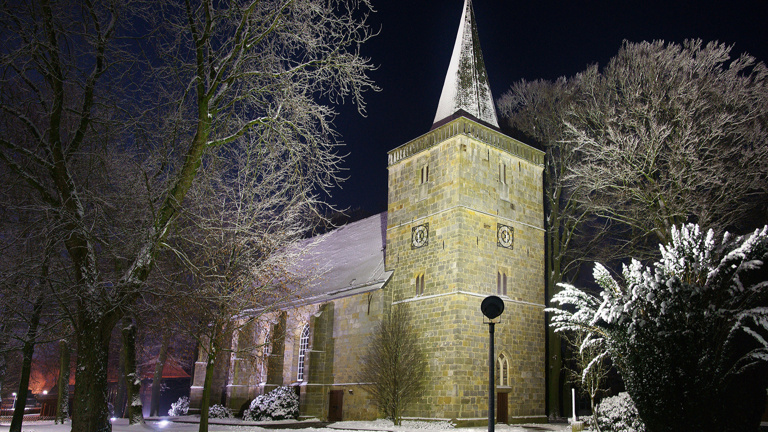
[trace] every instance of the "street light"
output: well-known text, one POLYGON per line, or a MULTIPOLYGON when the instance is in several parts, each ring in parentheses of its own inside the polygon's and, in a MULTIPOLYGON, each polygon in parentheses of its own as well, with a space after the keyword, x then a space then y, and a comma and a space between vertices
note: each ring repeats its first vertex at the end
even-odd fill
POLYGON ((14 398, 14 400, 12 406, 12 410, 15 410, 15 406, 17 395, 17 393, 15 392, 13 392, 12 395, 14 398))
POLYGON ((495 418, 494 405, 495 393, 494 367, 495 363, 494 352, 494 337, 495 323, 493 320, 501 315, 504 310, 504 302, 497 296, 488 296, 481 302, 481 311, 489 320, 489 336, 490 340, 489 347, 489 386, 488 431, 494 432, 495 426, 495 418))

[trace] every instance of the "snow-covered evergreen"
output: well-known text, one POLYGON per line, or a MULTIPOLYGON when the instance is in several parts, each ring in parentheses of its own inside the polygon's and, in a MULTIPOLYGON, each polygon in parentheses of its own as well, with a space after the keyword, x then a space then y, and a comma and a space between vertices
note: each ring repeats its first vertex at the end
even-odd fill
POLYGON ((187 415, 189 408, 189 404, 190 402, 188 396, 182 396, 175 402, 171 404, 171 407, 168 412, 168 416, 180 416, 187 415))
POLYGON ((638 415, 635 405, 628 393, 622 392, 615 396, 606 398, 599 404, 597 410, 599 414, 598 419, 601 432, 645 432, 645 427, 638 415))
POLYGON ((727 234, 717 244, 713 231, 704 233, 694 224, 672 230, 670 244, 661 246, 661 259, 649 268, 635 260, 623 269, 623 281, 617 281, 603 265, 595 265, 594 278, 602 289, 599 297, 567 284, 551 300, 562 307, 547 310, 553 314, 552 325, 558 332, 580 330, 591 333, 583 344, 600 344, 619 370, 645 424, 653 431, 696 430, 742 431, 756 430, 765 401, 768 376, 768 269, 764 264, 768 256, 768 226, 747 236, 737 237, 727 234))
POLYGON ((228 408, 218 404, 213 404, 209 409, 209 418, 218 419, 228 419, 234 417, 232 410, 228 408))
POLYGON ((299 412, 299 398, 293 388, 285 386, 281 386, 264 395, 260 395, 253 400, 248 409, 244 412, 243 419, 246 420, 263 421, 293 419, 298 418, 299 412))

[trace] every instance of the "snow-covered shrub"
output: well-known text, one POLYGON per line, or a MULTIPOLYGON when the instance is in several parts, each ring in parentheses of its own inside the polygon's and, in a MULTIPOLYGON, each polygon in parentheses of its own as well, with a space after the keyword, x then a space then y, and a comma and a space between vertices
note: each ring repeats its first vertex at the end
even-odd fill
POLYGON ((232 410, 219 404, 215 404, 209 407, 209 418, 220 419, 233 418, 234 416, 232 410))
POLYGON ((623 392, 615 396, 606 398, 601 401, 597 408, 600 430, 604 432, 644 432, 645 428, 639 416, 634 403, 628 393, 623 392))
POLYGON ((297 418, 299 414, 299 398, 293 388, 285 386, 281 386, 264 395, 257 396, 251 403, 249 408, 244 412, 243 419, 257 421, 280 420, 297 418))
POLYGON ((186 396, 182 396, 175 402, 171 404, 171 407, 167 414, 170 416, 182 416, 187 414, 189 409, 189 398, 186 396))
POLYGON ((623 269, 623 281, 618 281, 601 265, 595 265, 594 278, 602 289, 599 297, 566 284, 552 299, 562 307, 547 310, 553 314, 552 325, 558 332, 580 330, 590 333, 593 343, 604 347, 618 369, 643 421, 650 431, 705 430, 730 431, 757 430, 765 401, 768 384, 768 271, 768 226, 747 236, 737 237, 726 234, 721 242, 716 242, 712 230, 705 234, 694 224, 671 230, 671 243, 660 247, 661 259, 652 266, 644 266, 635 260, 623 269))

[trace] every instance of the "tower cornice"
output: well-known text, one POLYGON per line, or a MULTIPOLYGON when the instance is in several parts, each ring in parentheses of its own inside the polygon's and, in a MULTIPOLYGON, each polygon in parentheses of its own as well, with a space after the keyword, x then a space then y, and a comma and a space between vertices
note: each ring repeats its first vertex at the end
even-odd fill
POLYGON ((434 129, 427 133, 388 152, 388 166, 392 166, 401 161, 430 148, 452 137, 459 135, 465 135, 527 161, 535 165, 543 167, 544 161, 544 152, 506 135, 492 128, 465 117, 460 117, 434 129))

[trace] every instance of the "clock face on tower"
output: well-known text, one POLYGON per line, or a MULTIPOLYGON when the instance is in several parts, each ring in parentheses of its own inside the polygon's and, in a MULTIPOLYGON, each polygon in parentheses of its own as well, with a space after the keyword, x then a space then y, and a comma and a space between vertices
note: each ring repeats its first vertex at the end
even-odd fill
POLYGON ((426 223, 412 228, 412 248, 419 248, 424 246, 428 244, 429 225, 430 224, 426 223))
POLYGON ((497 246, 505 248, 512 249, 514 245, 514 228, 501 224, 497 224, 497 246))

